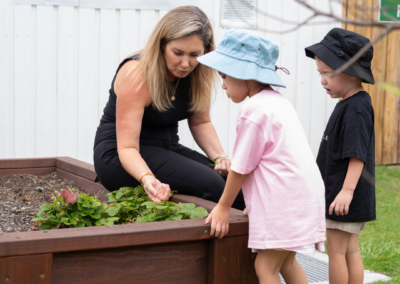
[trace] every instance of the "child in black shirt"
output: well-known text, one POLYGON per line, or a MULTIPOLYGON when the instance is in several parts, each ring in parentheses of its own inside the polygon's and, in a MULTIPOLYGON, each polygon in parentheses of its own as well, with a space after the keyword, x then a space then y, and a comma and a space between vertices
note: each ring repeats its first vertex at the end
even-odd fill
POLYGON ((326 188, 327 247, 329 258, 329 280, 331 284, 363 283, 364 269, 358 245, 359 232, 365 228, 365 222, 376 220, 376 209, 374 177, 374 151, 375 147, 374 134, 374 113, 369 94, 362 88, 362 82, 375 84, 371 69, 371 62, 373 55, 373 47, 369 48, 358 61, 341 73, 333 77, 330 76, 334 71, 344 64, 369 42, 367 38, 350 31, 334 28, 325 37, 321 42, 306 48, 306 55, 316 60, 317 66, 321 76, 321 83, 331 98, 341 98, 332 113, 322 138, 317 160, 326 188))

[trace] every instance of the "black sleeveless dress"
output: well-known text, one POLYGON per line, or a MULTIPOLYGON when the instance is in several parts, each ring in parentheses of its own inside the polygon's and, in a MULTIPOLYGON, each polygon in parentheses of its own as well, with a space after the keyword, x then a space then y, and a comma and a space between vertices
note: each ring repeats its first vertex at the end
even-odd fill
MULTIPOLYGON (((140 137, 140 154, 156 177, 162 182, 170 185, 171 190, 176 190, 181 194, 190 195, 217 202, 222 194, 225 184, 225 179, 218 175, 209 164, 209 160, 199 153, 179 144, 178 127, 178 122, 188 118, 194 114, 190 112, 191 92, 191 75, 181 79, 175 94, 176 100, 172 102, 173 107, 166 112, 159 112, 151 105, 145 108, 143 116, 140 137)), ((116 130, 116 103, 117 97, 114 91, 115 74, 109 93, 109 100, 106 106, 98 128, 96 134, 94 146, 94 166, 99 179, 108 190, 113 191, 125 186, 135 187, 140 183, 125 171, 120 162, 117 151, 116 130)), ((245 204, 241 192, 233 206, 234 208, 243 209, 245 204)), ((117 72, 128 60, 140 60, 137 55, 124 60, 118 67, 117 72)))

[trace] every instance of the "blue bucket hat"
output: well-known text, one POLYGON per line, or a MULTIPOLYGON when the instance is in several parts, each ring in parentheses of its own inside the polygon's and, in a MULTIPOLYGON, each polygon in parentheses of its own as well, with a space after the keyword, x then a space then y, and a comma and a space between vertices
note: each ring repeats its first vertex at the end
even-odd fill
POLYGON ((234 29, 226 32, 222 41, 215 51, 210 52, 198 58, 198 62, 229 76, 241 80, 255 80, 259 82, 276 86, 286 87, 283 82, 276 73, 276 68, 275 64, 279 55, 279 49, 277 45, 261 36, 255 32, 242 29, 234 29))

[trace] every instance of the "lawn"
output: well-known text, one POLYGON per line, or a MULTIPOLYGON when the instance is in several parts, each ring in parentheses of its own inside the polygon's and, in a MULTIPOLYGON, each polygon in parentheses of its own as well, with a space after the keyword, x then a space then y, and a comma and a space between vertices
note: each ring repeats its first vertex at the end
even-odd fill
POLYGON ((392 284, 400 284, 400 169, 390 168, 382 166, 377 166, 375 175, 376 181, 377 217, 376 221, 367 223, 366 230, 361 232, 360 237, 360 247, 365 269, 379 272, 392 277, 392 280, 383 282, 383 281, 373 283, 392 284))

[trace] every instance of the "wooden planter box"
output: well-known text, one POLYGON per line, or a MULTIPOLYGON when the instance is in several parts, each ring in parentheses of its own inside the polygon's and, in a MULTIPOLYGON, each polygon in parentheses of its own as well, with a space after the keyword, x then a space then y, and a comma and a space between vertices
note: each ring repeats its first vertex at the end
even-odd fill
MULTIPOLYGON (((66 283, 71 284, 110 283, 146 283, 150 284, 173 283, 216 283, 241 283, 245 284, 258 283, 254 268, 255 255, 247 248, 248 234, 248 219, 239 210, 231 209, 229 234, 221 240, 209 238, 210 226, 203 225, 204 219, 174 221, 81 228, 11 233, 0 233, 0 283, 66 283)), ((55 158, 15 159, 0 159, 0 175, 18 174, 25 173, 40 175, 56 171, 59 176, 72 180, 89 193, 96 194, 102 189, 101 200, 108 200, 104 194, 108 192, 98 181, 92 165, 67 157, 55 158)), ((171 200, 175 202, 191 202, 210 210, 217 204, 199 198, 176 194, 171 200)))

